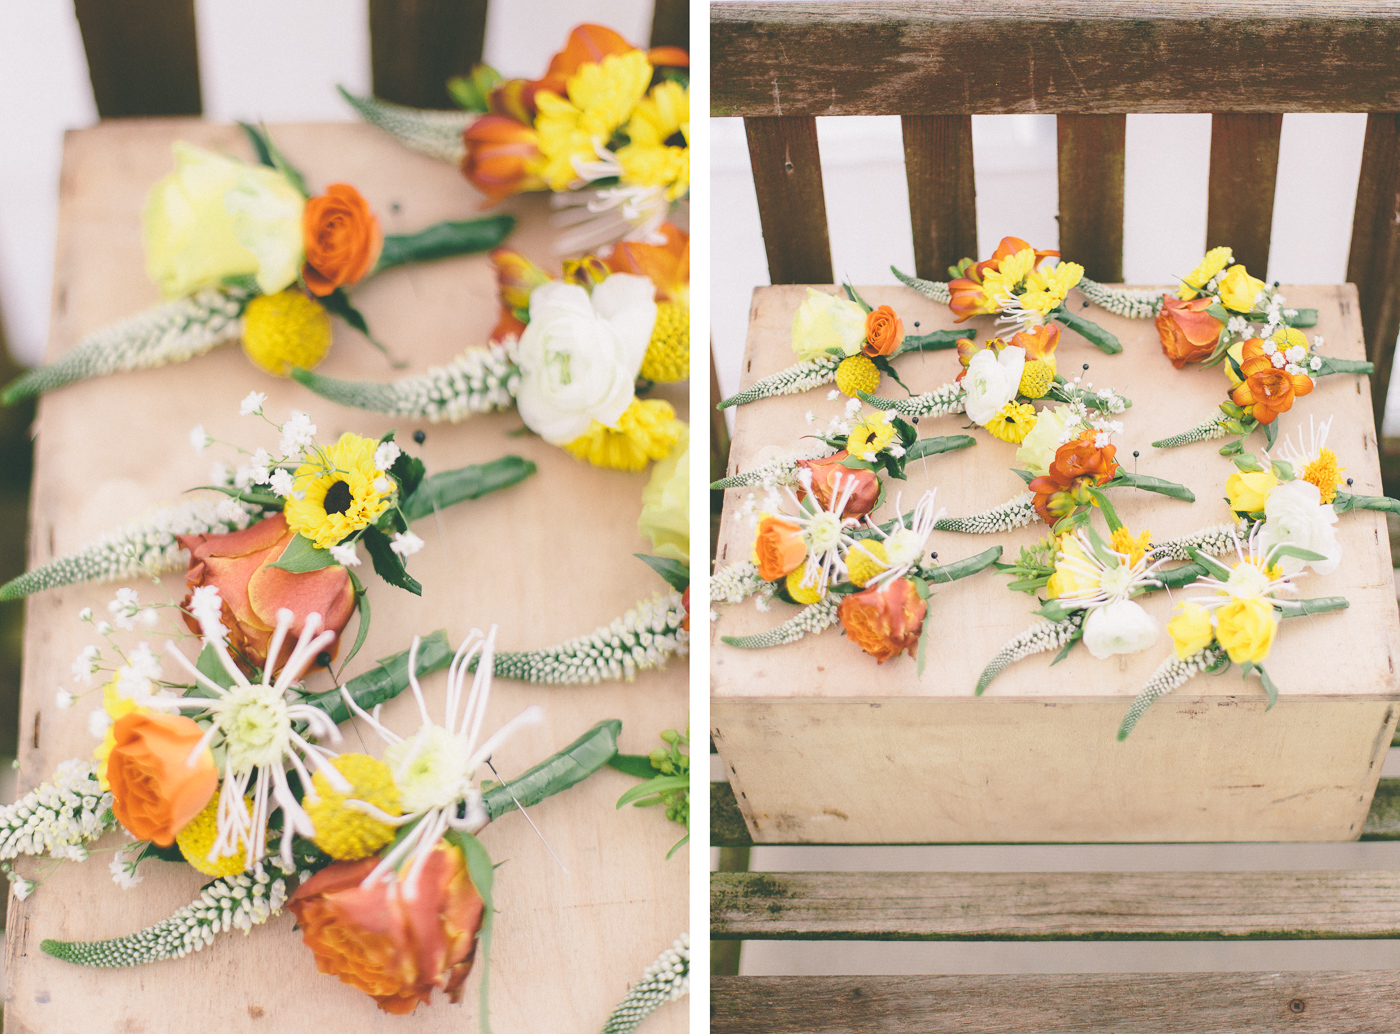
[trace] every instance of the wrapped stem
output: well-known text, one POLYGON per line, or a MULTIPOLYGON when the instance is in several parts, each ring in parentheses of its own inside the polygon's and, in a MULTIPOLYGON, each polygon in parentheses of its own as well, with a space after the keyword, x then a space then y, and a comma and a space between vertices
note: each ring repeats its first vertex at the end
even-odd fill
POLYGON ((549 797, 572 787, 603 767, 617 753, 617 739, 623 723, 615 718, 598 723, 566 747, 533 767, 518 777, 484 791, 481 803, 492 821, 518 807, 530 807, 549 797))

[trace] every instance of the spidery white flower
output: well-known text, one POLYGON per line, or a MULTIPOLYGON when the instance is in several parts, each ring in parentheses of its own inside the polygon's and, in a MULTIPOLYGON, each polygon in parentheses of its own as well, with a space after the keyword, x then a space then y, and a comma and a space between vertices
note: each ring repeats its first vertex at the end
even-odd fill
POLYGON ((859 518, 841 516, 859 483, 857 477, 836 473, 831 480, 830 507, 824 507, 812 489, 810 468, 802 468, 796 474, 807 495, 801 501, 791 487, 785 486, 781 489, 790 508, 779 516, 800 527, 806 548, 805 571, 801 584, 805 587, 815 587, 823 594, 828 585, 843 578, 846 570, 842 554, 854 542, 848 531, 859 524, 859 518))
POLYGON ((1278 569, 1271 566, 1273 549, 1261 551, 1260 533, 1264 525, 1256 525, 1251 531, 1246 543, 1235 542, 1238 561, 1224 578, 1207 574, 1189 585, 1188 589, 1211 590, 1208 595, 1185 597, 1190 602, 1196 603, 1208 610, 1222 607, 1237 599, 1270 598, 1281 592, 1292 593, 1298 591, 1292 580, 1296 575, 1274 576, 1271 572, 1278 569))
POLYGON ((869 586, 880 586, 904 577, 921 562, 930 536, 938 520, 946 514, 946 508, 936 507, 936 488, 923 493, 911 516, 910 523, 906 526, 901 504, 902 495, 896 496, 895 509, 899 515, 893 522, 894 526, 888 534, 867 516, 870 526, 884 541, 887 567, 868 582, 869 586))

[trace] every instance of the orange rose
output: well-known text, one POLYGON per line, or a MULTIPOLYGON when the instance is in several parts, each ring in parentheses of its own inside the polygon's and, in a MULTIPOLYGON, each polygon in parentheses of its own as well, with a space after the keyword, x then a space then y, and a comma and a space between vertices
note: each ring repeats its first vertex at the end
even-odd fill
POLYGON ((461 170, 471 184, 487 197, 482 207, 493 205, 516 193, 544 189, 545 183, 541 177, 530 171, 532 164, 541 157, 537 134, 531 126, 502 115, 488 114, 475 120, 462 134, 466 149, 461 170))
POLYGON ((329 185, 326 194, 308 200, 303 213, 303 231, 306 259, 302 272, 308 288, 316 296, 327 296, 340 287, 357 283, 371 270, 378 259, 383 242, 383 235, 378 222, 368 203, 353 186, 338 183, 329 185))
POLYGON ((288 901, 306 944, 314 953, 318 971, 329 974, 375 998, 381 1010, 396 1014, 411 1014, 420 1003, 429 1003, 434 988, 445 991, 453 1004, 462 1000, 462 987, 474 961, 478 933, 484 917, 484 901, 469 877, 465 861, 458 848, 444 840, 438 842, 420 870, 415 897, 407 899, 397 879, 362 888, 361 883, 380 861, 379 857, 330 864, 302 884, 288 901))
MULTIPOLYGON (((275 671, 287 659, 309 613, 321 614, 324 629, 340 633, 355 609, 355 594, 345 568, 335 565, 312 572, 294 573, 270 566, 277 561, 296 532, 288 528, 284 516, 279 513, 238 532, 176 537, 180 545, 191 553, 186 579, 190 592, 203 585, 216 585, 223 603, 223 622, 230 631, 228 641, 232 653, 251 671, 265 666, 278 610, 285 607, 293 612, 294 619, 280 657, 274 659, 275 671)), ((198 623, 188 613, 190 598, 187 594, 185 621, 192 631, 199 632, 198 623)), ((334 658, 339 642, 338 637, 326 650, 334 658)))
POLYGON ((838 607, 838 616, 849 638, 880 663, 898 656, 906 650, 914 657, 927 608, 910 579, 898 578, 880 587, 873 587, 847 596, 838 607))
POLYGON ((862 349, 865 355, 873 357, 893 354, 904 338, 903 322, 889 305, 882 305, 866 315, 866 342, 862 349))
POLYGON ((682 595, 682 605, 685 612, 685 616, 682 623, 682 629, 688 632, 690 629, 690 588, 688 584, 682 595))
POLYGON ((1291 409, 1294 399, 1309 394, 1314 386, 1312 379, 1305 373, 1290 373, 1274 366, 1271 357, 1263 352, 1264 342, 1256 337, 1244 342, 1240 367, 1243 381, 1232 390, 1231 397, 1237 406, 1251 408, 1253 418, 1261 424, 1271 423, 1278 415, 1291 409))
POLYGON ((1162 308, 1154 321, 1164 353, 1178 370, 1187 363, 1203 360, 1209 356, 1217 343, 1224 324, 1204 310, 1213 303, 1213 298, 1203 297, 1185 302, 1170 295, 1164 295, 1162 308))
POLYGON ((138 840, 150 840, 163 847, 170 847, 180 830, 204 809, 218 788, 218 774, 211 752, 206 748, 192 766, 186 762, 206 731, 193 720, 182 715, 137 711, 122 716, 112 725, 115 742, 107 761, 107 777, 113 797, 113 812, 118 821, 138 840))
POLYGON ((760 577, 767 581, 775 581, 794 571, 804 562, 807 550, 798 525, 768 514, 760 520, 754 545, 755 559, 760 577))
MULTIPOLYGON (((830 509, 837 494, 837 480, 840 480, 839 492, 845 492, 853 479, 856 485, 839 517, 859 517, 875 509, 880 493, 880 483, 874 472, 869 470, 848 468, 840 462, 848 457, 847 450, 841 450, 822 459, 798 461, 797 466, 812 471, 812 491, 823 508, 830 509)), ((799 500, 807 494, 799 489, 799 500)))

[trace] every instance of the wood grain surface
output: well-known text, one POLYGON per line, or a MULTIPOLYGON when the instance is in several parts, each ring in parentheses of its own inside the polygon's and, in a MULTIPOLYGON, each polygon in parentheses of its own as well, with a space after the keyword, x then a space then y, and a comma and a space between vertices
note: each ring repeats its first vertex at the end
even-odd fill
POLYGON ((1076 115, 1062 114, 1057 117, 1057 157, 1059 241, 1058 250, 1066 259, 1081 264, 1090 278, 1102 282, 1120 282, 1122 276, 1126 115, 1076 115))
POLYGON ((911 222, 913 232, 916 276, 944 282, 948 276, 948 268, 977 252, 977 220, 971 115, 949 116, 906 116, 901 120, 911 222))
POLYGON ((1265 279, 1268 265, 1282 118, 1282 114, 1218 113, 1212 119, 1206 245, 1207 249, 1224 245, 1231 246, 1235 261, 1246 266, 1256 276, 1265 279))
POLYGON ((744 121, 771 283, 781 284, 832 280, 826 211, 815 120, 811 118, 763 118, 744 121))
MULTIPOLYGON (((453 508, 416 528, 428 544, 408 565, 425 587, 421 599, 367 577, 375 617, 368 641, 349 675, 408 645, 412 634, 445 627, 454 644, 471 628, 497 622, 503 650, 544 647, 603 625, 664 585, 631 553, 650 551, 635 526, 645 476, 593 469, 520 430, 520 418, 510 412, 425 429, 423 457, 432 471, 517 453, 538 462, 540 473, 509 490, 453 508)), ((197 955, 130 970, 83 970, 40 954, 40 939, 117 937, 158 921, 192 900, 205 879, 184 866, 153 863, 140 887, 123 892, 111 882, 104 850, 87 864, 65 864, 24 903, 9 899, 5 1029, 15 1032, 342 1030, 459 1031, 476 1028, 476 973, 461 1007, 440 999, 408 1018, 386 1017, 362 994, 318 972, 286 912, 246 937, 228 934, 197 955)), ((606 769, 585 783, 532 809, 533 818, 569 870, 564 873, 520 816, 507 816, 481 834, 497 863, 498 917, 490 971, 496 1030, 598 1030, 632 981, 688 924, 686 857, 662 858, 680 832, 655 809, 614 809, 616 798, 636 781, 606 769)), ((69 386, 39 406, 31 546, 33 564, 80 547, 103 532, 203 482, 218 449, 194 456, 187 433, 198 422, 218 439, 254 446, 274 444, 276 431, 237 412, 248 390, 267 392, 266 411, 276 419, 295 408, 309 413, 324 443, 347 430, 377 435, 396 425, 389 418, 345 410, 254 369, 232 345, 188 363, 69 386)), ((84 334, 159 301, 144 272, 138 218, 145 192, 171 166, 170 143, 179 138, 250 157, 239 130, 192 121, 108 124, 69 135, 64 159, 50 359, 84 334)), ((357 185, 392 234, 475 213, 481 199, 451 167, 408 152, 368 126, 274 126, 277 143, 316 188, 336 180, 357 185)), ((683 659, 630 683, 554 689, 498 680, 485 725, 491 729, 532 703, 545 707, 546 721, 519 734, 495 755, 495 766, 507 777, 564 745, 601 718, 623 718, 622 750, 646 753, 663 727, 683 728, 687 718, 687 667, 683 659)), ((494 276, 484 255, 391 271, 353 293, 376 334, 420 370, 485 340, 497 317, 494 276)), ((55 707, 54 690, 70 684, 72 657, 96 638, 76 617, 85 605, 104 615, 115 586, 73 586, 28 600, 21 747, 21 791, 39 783, 61 760, 90 754, 89 697, 67 712, 55 707)), ((340 323, 324 373, 386 380, 397 373, 360 337, 340 323)), ((508 205, 523 221, 511 244, 552 265, 546 198, 520 198, 508 205)), ((685 1004, 667 1006, 647 1023, 656 1034, 687 1029, 685 1004)), ((417 727, 414 701, 403 697, 385 708, 386 722, 401 731, 417 727)), ((182 577, 137 586, 146 600, 183 594, 182 577)), ((445 675, 424 681, 431 709, 442 708, 445 675)), ((399 421, 401 442, 418 426, 399 421)), ((685 391, 667 393, 684 412, 685 391)), ((358 746, 363 734, 347 726, 347 739, 358 746)))
POLYGON ((1200 1034, 1389 1034, 1394 1028, 1393 1012, 1384 1005, 1400 993, 1400 975, 1393 971, 1345 972, 1106 974, 943 976, 724 977, 712 980, 711 1034, 988 1034, 1200 1034))
POLYGON ((967 0, 951 6, 892 0, 842 7, 808 2, 716 3, 711 6, 712 116, 1246 111, 1394 111, 1400 108, 1400 68, 1392 58, 1400 38, 1400 9, 1386 0, 1351 0, 1347 2, 1251 0, 1209 7, 1161 0, 1129 0, 1107 4, 1091 0, 1045 4, 1032 0, 967 0))
POLYGON ((1372 387, 1374 419, 1382 427, 1397 335, 1400 331, 1400 113, 1374 113, 1368 116, 1347 270, 1347 280, 1357 285, 1368 356, 1377 365, 1372 387))

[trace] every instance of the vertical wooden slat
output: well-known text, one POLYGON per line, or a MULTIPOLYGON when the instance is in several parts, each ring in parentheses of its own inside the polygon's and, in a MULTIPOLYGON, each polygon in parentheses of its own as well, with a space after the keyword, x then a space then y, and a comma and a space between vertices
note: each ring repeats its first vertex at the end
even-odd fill
POLYGON ((771 284, 803 283, 824 284, 833 282, 831 259, 815 117, 765 117, 744 119, 771 284))
POLYGON ((1400 330, 1400 114, 1374 113, 1368 115, 1346 278, 1357 285, 1368 357, 1377 365, 1371 383, 1377 435, 1380 436, 1397 334, 1400 330))
POLYGON ((939 281, 948 279, 947 269, 964 257, 978 257, 971 115, 907 116, 901 117, 916 272, 920 278, 939 281))
POLYGON ((1216 114, 1212 120, 1206 248, 1228 245, 1232 248, 1236 262, 1244 264, 1254 276, 1266 280, 1270 243, 1282 114, 1216 114))
POLYGON ((690 9, 689 0, 655 0, 653 18, 649 45, 653 47, 664 46, 676 46, 689 50, 689 23, 690 9))
POLYGON ((101 118, 183 115, 198 115, 202 112, 193 0, 122 0, 121 4, 107 0, 73 0, 82 38, 97 109, 101 118))
POLYGON ((456 109, 445 85, 450 77, 468 74, 482 60, 488 0, 369 0, 369 14, 373 89, 375 96, 397 103, 421 108, 456 109))
POLYGON ((1101 282, 1121 282, 1123 249, 1125 114, 1063 115, 1057 117, 1059 224, 1059 249, 1063 258, 1083 265, 1087 276, 1101 282))

